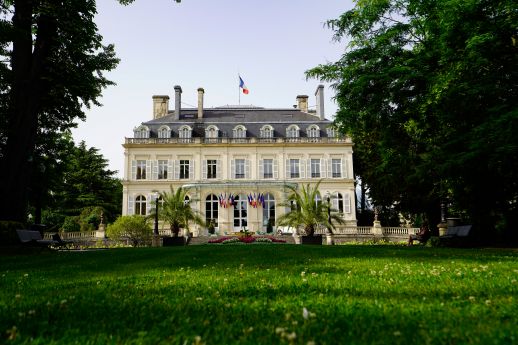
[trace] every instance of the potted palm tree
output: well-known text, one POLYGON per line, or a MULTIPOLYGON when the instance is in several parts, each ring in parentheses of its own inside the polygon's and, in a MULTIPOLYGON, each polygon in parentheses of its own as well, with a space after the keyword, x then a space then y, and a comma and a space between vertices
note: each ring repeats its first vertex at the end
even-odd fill
MULTIPOLYGON (((195 200, 188 201, 187 194, 187 189, 180 187, 175 190, 171 185, 169 192, 161 192, 159 193, 162 200, 162 205, 159 211, 159 219, 170 225, 170 228, 173 235, 172 237, 164 237, 162 241, 164 246, 175 245, 185 245, 185 237, 179 237, 179 233, 181 229, 184 229, 185 236, 187 237, 189 233, 189 223, 191 222, 204 226, 204 221, 198 212, 192 209, 190 203, 195 200)), ((152 210, 151 217, 154 217, 155 210, 152 210)))
POLYGON ((303 229, 303 235, 301 239, 301 244, 322 244, 322 235, 315 235, 315 230, 320 226, 325 226, 331 233, 334 228, 333 222, 340 224, 344 223, 343 219, 335 213, 331 213, 330 205, 322 201, 318 202, 319 190, 320 180, 313 189, 310 184, 302 185, 300 192, 296 187, 288 185, 289 194, 286 202, 280 205, 292 208, 289 212, 279 217, 277 224, 281 226, 288 226, 297 229, 303 229))

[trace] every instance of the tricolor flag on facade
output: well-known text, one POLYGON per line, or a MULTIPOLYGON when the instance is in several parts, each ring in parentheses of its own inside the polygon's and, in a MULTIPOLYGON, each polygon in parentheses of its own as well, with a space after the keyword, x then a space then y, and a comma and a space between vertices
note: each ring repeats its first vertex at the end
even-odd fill
POLYGON ((239 80, 240 82, 239 87, 243 90, 241 91, 245 94, 248 94, 249 92, 249 91, 241 77, 239 75, 239 80))

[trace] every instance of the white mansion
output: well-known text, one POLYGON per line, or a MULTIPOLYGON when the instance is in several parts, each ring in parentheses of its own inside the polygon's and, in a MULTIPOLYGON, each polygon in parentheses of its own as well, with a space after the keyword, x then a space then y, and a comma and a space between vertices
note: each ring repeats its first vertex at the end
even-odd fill
MULTIPOLYGON (((292 108, 275 109, 247 106, 203 107, 204 89, 198 89, 198 108, 181 108, 181 86, 175 86, 175 110, 169 111, 169 96, 153 96, 153 118, 134 129, 134 137, 124 139, 125 159, 123 189, 123 215, 138 214, 147 215, 155 205, 155 191, 169 191, 170 184, 175 188, 182 186, 189 188, 189 197, 194 201, 193 205, 208 221, 213 220, 221 234, 239 231, 244 227, 255 232, 265 231, 268 220, 275 225, 275 219, 289 209, 279 205, 287 196, 287 187, 320 182, 320 201, 330 200, 332 207, 340 212, 346 222, 344 226, 356 226, 352 155, 352 142, 348 137, 342 137, 331 127, 332 123, 324 118, 323 86, 318 87, 316 93, 316 111, 308 111, 308 96, 297 96, 297 105, 292 108)), ((206 228, 192 229, 195 236, 207 234, 206 228)))

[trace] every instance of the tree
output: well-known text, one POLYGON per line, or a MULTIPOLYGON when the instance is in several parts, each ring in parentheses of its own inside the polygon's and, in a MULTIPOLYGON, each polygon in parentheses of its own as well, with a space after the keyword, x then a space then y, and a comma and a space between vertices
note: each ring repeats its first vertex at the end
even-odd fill
MULTIPOLYGON (((178 237, 180 229, 183 228, 187 231, 189 230, 189 223, 194 222, 195 224, 204 225, 203 218, 198 213, 198 212, 192 209, 191 204, 194 200, 190 200, 187 195, 188 190, 182 187, 178 187, 176 190, 170 185, 170 192, 163 192, 159 193, 161 200, 160 204, 161 206, 159 212, 159 218, 170 225, 170 228, 173 233, 174 237, 178 237)), ((156 210, 152 209, 150 218, 154 218, 156 210)))
POLYGON ((332 210, 328 209, 331 206, 327 203, 322 202, 318 189, 320 181, 313 187, 308 184, 302 187, 301 191, 298 191, 296 187, 291 186, 287 186, 289 193, 286 203, 281 203, 281 206, 290 207, 291 211, 279 217, 277 224, 281 226, 288 226, 297 229, 301 227, 307 236, 313 236, 314 233, 318 226, 324 226, 328 229, 335 229, 333 221, 339 224, 344 223, 343 219, 332 210))
POLYGON ((2 77, 1 81, 2 101, 6 103, 4 127, 2 131, 6 139, 1 144, 0 153, 1 165, 8 168, 1 169, 0 176, 1 181, 0 194, 4 196, 0 202, 0 219, 25 220, 29 187, 34 167, 37 139, 43 135, 72 127, 76 118, 84 119, 83 106, 99 105, 98 99, 103 88, 113 84, 103 76, 103 71, 113 69, 118 62, 112 45, 104 45, 93 20, 96 11, 95 1, 81 0, 67 0, 58 2, 47 0, 12 0, 2 2, 1 12, 5 14, 0 21, 0 46, 3 59, 8 59, 10 65, 2 64, 2 77))
POLYGON ((336 124, 354 140, 358 172, 365 183, 375 204, 416 214, 425 211, 432 223, 438 222, 440 200, 448 198, 455 209, 481 228, 489 230, 496 224, 515 224, 518 200, 518 136, 514 135, 518 125, 518 72, 515 67, 518 63, 518 15, 515 2, 510 0, 431 1, 425 0, 358 1, 355 8, 328 22, 335 31, 335 40, 350 39, 348 46, 340 61, 315 67, 307 72, 307 77, 316 77, 333 82, 339 107, 336 124))

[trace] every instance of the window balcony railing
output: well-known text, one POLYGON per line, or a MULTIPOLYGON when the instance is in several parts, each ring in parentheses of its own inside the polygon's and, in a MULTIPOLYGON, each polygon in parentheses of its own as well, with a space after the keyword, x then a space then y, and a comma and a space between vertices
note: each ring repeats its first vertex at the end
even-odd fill
POLYGON ((125 138, 125 144, 251 144, 294 143, 307 144, 305 143, 328 144, 336 144, 351 143, 351 139, 347 137, 283 137, 261 138, 252 137, 244 138, 230 138, 226 137, 218 138, 204 138, 200 137, 188 138, 125 138))

